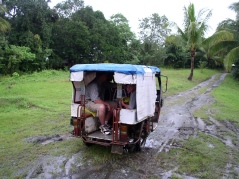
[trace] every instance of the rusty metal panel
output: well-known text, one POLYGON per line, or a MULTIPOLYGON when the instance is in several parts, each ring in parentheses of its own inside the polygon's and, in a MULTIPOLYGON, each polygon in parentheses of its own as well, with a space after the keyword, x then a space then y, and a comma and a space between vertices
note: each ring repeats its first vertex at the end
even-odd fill
POLYGON ((122 154, 123 154, 123 146, 121 145, 115 145, 113 144, 111 148, 111 153, 122 154))

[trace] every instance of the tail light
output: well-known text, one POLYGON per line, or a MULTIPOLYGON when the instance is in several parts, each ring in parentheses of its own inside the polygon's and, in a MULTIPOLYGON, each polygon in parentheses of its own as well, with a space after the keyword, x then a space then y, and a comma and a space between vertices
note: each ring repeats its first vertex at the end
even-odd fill
POLYGON ((126 125, 122 125, 121 123, 120 130, 120 141, 125 142, 127 141, 128 135, 128 126, 126 125))

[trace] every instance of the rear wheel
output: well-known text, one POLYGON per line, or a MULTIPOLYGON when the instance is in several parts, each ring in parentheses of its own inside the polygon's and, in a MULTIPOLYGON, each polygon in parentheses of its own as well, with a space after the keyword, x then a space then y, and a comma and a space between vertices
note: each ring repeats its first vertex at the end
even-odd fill
POLYGON ((143 146, 145 145, 146 141, 147 138, 143 138, 141 137, 139 141, 135 144, 135 151, 141 151, 143 146))

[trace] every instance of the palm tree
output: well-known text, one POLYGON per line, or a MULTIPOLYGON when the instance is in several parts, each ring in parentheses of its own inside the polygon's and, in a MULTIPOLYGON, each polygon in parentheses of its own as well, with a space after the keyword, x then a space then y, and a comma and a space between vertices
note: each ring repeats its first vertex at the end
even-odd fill
POLYGON ((204 57, 208 62, 213 60, 215 63, 219 63, 223 64, 223 58, 224 54, 228 52, 228 48, 230 48, 230 47, 235 40, 234 39, 234 35, 228 31, 226 30, 220 30, 215 33, 210 37, 209 37, 206 39, 201 43, 201 47, 199 51, 202 53, 200 54, 204 54, 204 57))
MULTIPOLYGON (((10 29, 10 23, 4 19, 0 17, 0 33, 5 32, 10 29)), ((5 11, 6 13, 6 8, 1 4, 0 5, 0 14, 4 13, 5 11)))
POLYGON ((191 59, 191 69, 190 74, 188 78, 188 80, 192 80, 194 67, 194 62, 195 54, 196 50, 200 47, 200 44, 204 35, 208 28, 207 22, 211 16, 211 10, 203 9, 201 9, 196 17, 194 5, 193 3, 190 3, 188 7, 189 8, 184 7, 184 30, 183 30, 178 27, 178 31, 182 37, 182 38, 187 44, 187 48, 189 48, 191 59))
POLYGON ((239 2, 235 3, 234 3, 229 6, 230 9, 235 11, 236 13, 236 20, 229 19, 222 21, 219 25, 217 29, 218 33, 223 30, 230 34, 234 37, 224 41, 221 41, 217 46, 220 48, 224 49, 224 50, 226 53, 226 55, 224 59, 224 66, 227 72, 229 72, 232 66, 232 63, 236 61, 239 57, 239 2))

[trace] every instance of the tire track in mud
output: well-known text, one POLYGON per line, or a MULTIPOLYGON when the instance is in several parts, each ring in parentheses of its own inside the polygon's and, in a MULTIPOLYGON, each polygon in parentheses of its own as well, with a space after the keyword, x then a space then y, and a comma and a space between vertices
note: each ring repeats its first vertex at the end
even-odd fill
POLYGON ((216 78, 219 74, 213 75, 210 79, 203 82, 191 89, 177 94, 176 95, 165 98, 165 103, 162 109, 160 120, 158 126, 154 132, 150 135, 146 143, 146 147, 158 148, 158 152, 162 152, 163 150, 168 151, 172 145, 174 140, 179 140, 188 139, 189 136, 193 135, 197 135, 198 131, 205 131, 207 127, 205 123, 199 118, 193 116, 192 112, 196 109, 200 108, 204 105, 210 105, 214 101, 210 94, 215 87, 219 86, 224 79, 227 73, 223 73, 218 80, 216 78), (203 94, 202 89, 207 89, 203 94))
MULTIPOLYGON (((239 135, 239 130, 232 122, 228 121, 218 121, 212 118, 210 108, 205 111, 209 117, 209 122, 205 122, 201 119, 194 116, 193 113, 194 110, 199 109, 204 106, 210 106, 214 101, 213 97, 210 94, 214 88, 218 87, 225 78, 227 74, 223 72, 218 79, 216 79, 218 74, 214 75, 213 77, 208 80, 201 83, 195 87, 191 89, 177 94, 173 96, 170 96, 165 99, 165 105, 163 106, 158 127, 149 137, 146 143, 146 147, 151 147, 156 148, 158 154, 163 151, 167 152, 171 148, 177 146, 172 143, 177 140, 183 140, 188 139, 191 135, 196 136, 199 132, 203 132, 216 138, 222 141, 226 145, 232 148, 238 148, 239 135), (232 132, 236 139, 237 143, 233 143, 231 137, 232 132), (206 91, 202 93, 202 92, 205 87, 206 91)), ((230 178, 233 174, 231 175, 232 171, 238 172, 239 168, 238 164, 233 163, 233 153, 231 149, 228 154, 230 160, 226 165, 224 171, 222 170, 223 178, 230 178)), ((162 178, 167 178, 172 176, 168 174, 172 171, 169 171, 162 174, 162 178)), ((184 178, 193 178, 190 176, 184 176, 184 178)))

